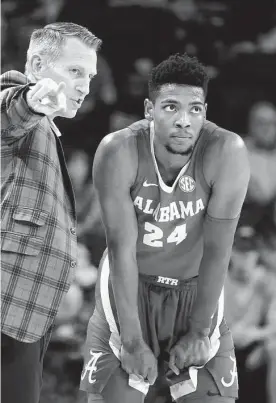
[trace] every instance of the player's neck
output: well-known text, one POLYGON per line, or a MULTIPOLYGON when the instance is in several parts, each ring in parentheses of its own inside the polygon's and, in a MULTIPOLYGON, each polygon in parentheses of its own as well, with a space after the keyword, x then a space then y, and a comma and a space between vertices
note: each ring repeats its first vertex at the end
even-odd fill
POLYGON ((154 149, 155 157, 158 167, 161 176, 164 182, 165 183, 170 186, 174 182, 182 168, 187 164, 190 159, 191 154, 186 156, 174 154, 170 153, 167 149, 160 145, 154 145, 154 149))
POLYGON ((156 160, 158 164, 162 166, 165 170, 174 171, 178 171, 182 169, 187 163, 190 159, 192 154, 192 151, 190 154, 186 155, 175 154, 167 150, 162 144, 154 143, 154 151, 156 160))

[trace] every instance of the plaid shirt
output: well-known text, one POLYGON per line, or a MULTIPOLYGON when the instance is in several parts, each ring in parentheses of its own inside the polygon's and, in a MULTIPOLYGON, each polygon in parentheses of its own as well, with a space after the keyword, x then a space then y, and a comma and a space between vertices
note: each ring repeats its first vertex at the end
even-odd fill
POLYGON ((45 116, 32 112, 26 103, 25 94, 31 84, 23 74, 11 70, 1 76, 1 168, 1 264, 2 268, 1 285, 1 326, 2 332, 20 341, 27 342, 35 342, 44 335, 53 323, 62 299, 68 290, 73 278, 77 258, 76 220, 74 196, 56 126, 45 116))

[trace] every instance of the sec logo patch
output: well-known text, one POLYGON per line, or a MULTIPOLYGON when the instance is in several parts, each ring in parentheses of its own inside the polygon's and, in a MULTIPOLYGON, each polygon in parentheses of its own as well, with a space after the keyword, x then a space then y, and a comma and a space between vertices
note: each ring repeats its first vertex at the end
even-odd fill
POLYGON ((191 192, 196 188, 196 184, 194 179, 191 177, 187 175, 183 175, 179 180, 179 185, 180 189, 184 192, 191 192))

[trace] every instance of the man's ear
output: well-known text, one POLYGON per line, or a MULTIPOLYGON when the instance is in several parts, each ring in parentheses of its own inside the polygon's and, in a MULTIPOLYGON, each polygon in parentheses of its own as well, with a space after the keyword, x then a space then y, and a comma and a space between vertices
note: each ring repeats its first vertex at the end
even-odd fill
POLYGON ((208 105, 206 102, 204 106, 205 108, 205 118, 206 116, 208 105))
POLYGON ((144 113, 145 117, 148 121, 152 121, 154 117, 153 114, 153 105, 152 101, 150 101, 147 97, 144 102, 144 113))
POLYGON ((43 59, 40 55, 35 54, 31 56, 30 62, 31 72, 33 76, 37 79, 39 79, 41 78, 41 74, 44 68, 45 61, 43 59))

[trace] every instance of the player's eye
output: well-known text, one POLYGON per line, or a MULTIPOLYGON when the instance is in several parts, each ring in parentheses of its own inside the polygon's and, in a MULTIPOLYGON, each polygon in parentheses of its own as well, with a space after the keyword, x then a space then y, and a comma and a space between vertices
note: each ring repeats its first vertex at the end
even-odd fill
POLYGON ((192 113, 201 113, 202 111, 202 107, 200 106, 193 106, 191 110, 192 113))
POLYGON ((167 104, 164 108, 165 111, 170 112, 176 111, 176 106, 172 104, 168 105, 167 104))

